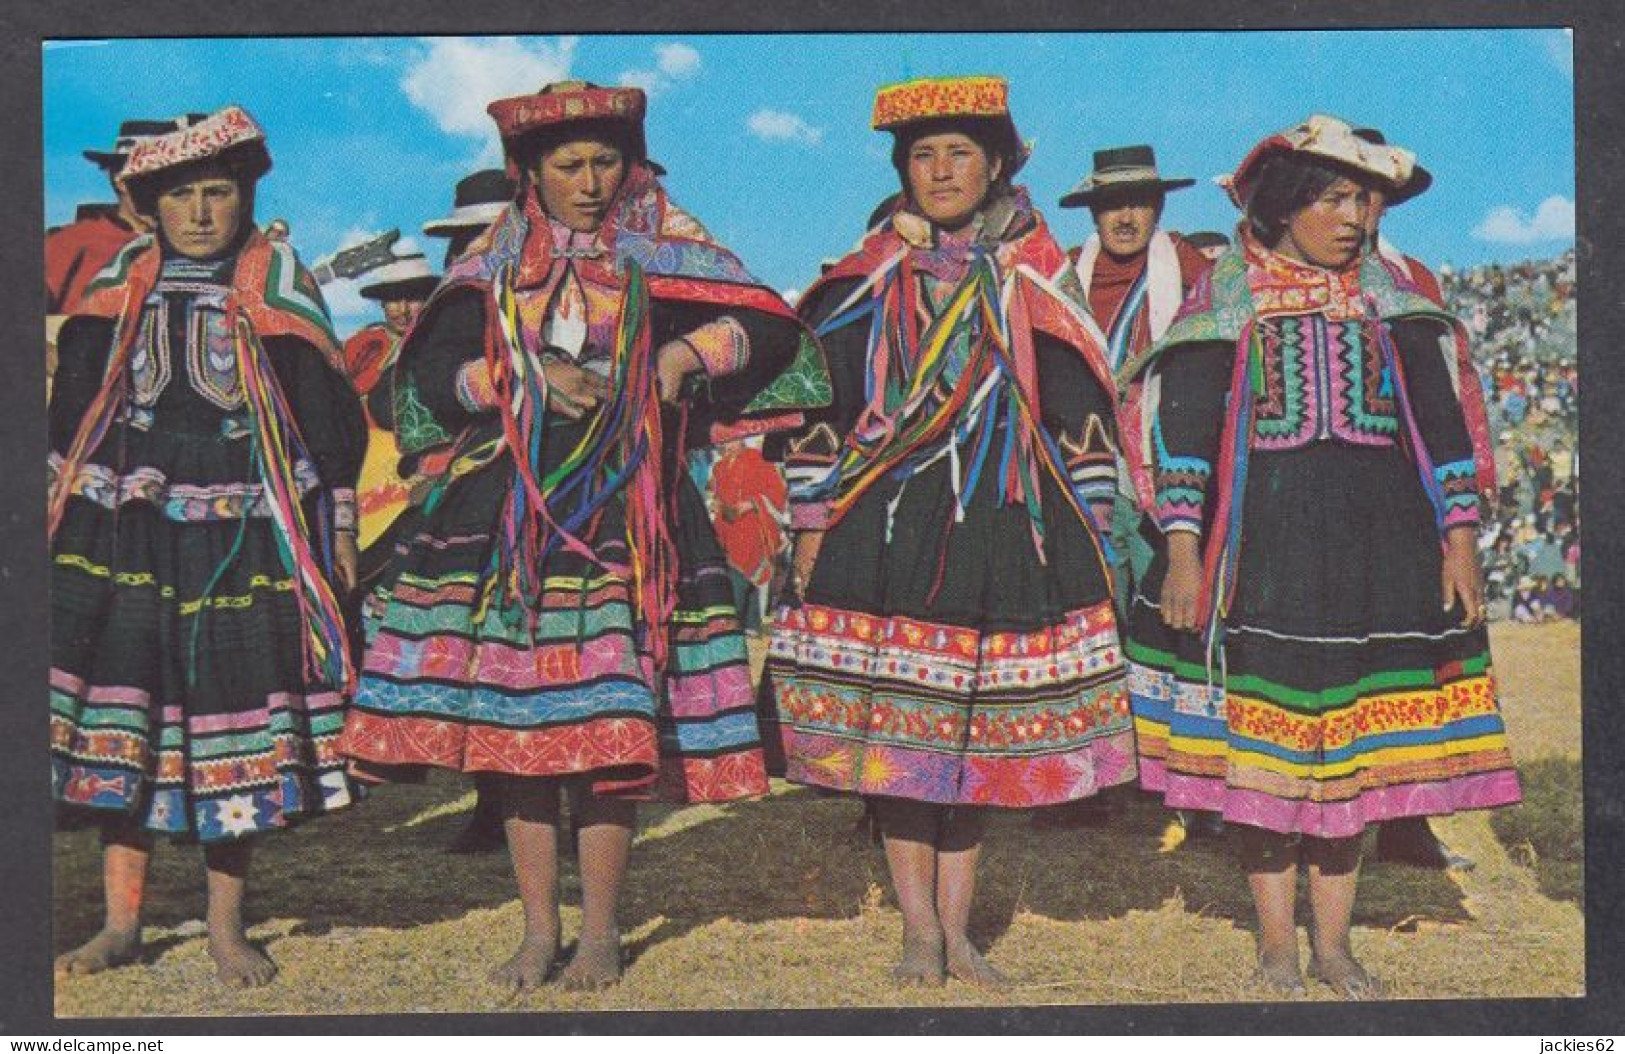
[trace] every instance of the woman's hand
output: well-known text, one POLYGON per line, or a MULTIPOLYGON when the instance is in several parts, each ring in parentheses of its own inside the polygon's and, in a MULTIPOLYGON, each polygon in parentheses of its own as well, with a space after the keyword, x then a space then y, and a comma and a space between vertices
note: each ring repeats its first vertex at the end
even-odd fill
POLYGON ((795 536, 792 555, 792 579, 795 590, 798 595, 802 593, 809 582, 818 558, 825 535, 823 530, 803 530, 795 536))
POLYGON ((1202 582, 1202 570, 1198 535, 1189 531, 1172 531, 1167 534, 1168 553, 1169 559, 1160 600, 1162 619, 1171 629, 1182 631, 1195 631, 1199 628, 1197 604, 1202 582))
POLYGON ((355 590, 358 580, 358 569, 359 553, 356 533, 348 531, 337 531, 334 536, 334 558, 335 572, 343 593, 348 594, 355 590))
POLYGON ((544 360, 543 368, 547 384, 549 407, 573 420, 579 419, 602 403, 609 396, 609 383, 603 376, 581 367, 558 355, 550 355, 544 360))
POLYGON ((1483 623, 1486 615, 1482 582, 1475 544, 1474 527, 1453 527, 1447 532, 1441 574, 1442 600, 1444 610, 1448 610, 1459 600, 1464 610, 1462 626, 1474 626, 1483 623))
POLYGON ((660 399, 669 404, 675 403, 680 396, 683 384, 688 375, 704 367, 694 347, 684 340, 674 340, 662 345, 657 354, 657 380, 660 399))

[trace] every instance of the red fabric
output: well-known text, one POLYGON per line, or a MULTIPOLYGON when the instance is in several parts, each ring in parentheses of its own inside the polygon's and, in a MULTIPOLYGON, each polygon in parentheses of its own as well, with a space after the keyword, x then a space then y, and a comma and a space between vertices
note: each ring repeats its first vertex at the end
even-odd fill
POLYGON ((390 362, 395 345, 394 339, 383 324, 375 323, 365 327, 352 336, 344 343, 342 353, 345 373, 359 394, 366 397, 382 378, 390 362))
POLYGON ((1442 307, 1444 306, 1444 299, 1441 287, 1436 277, 1429 268, 1413 257, 1406 255, 1405 261, 1411 277, 1421 294, 1434 303, 1442 307))
MULTIPOLYGON (((1124 300, 1146 266, 1149 252, 1144 251, 1127 260, 1119 260, 1103 249, 1097 256, 1089 291, 1089 311, 1104 331, 1109 331, 1124 300)), ((1200 274, 1211 266, 1212 262, 1176 232, 1169 232, 1179 262, 1182 292, 1188 292, 1200 274)), ((1135 333, 1128 349, 1130 353, 1141 350, 1150 344, 1149 314, 1143 310, 1135 325, 1135 333)), ((1072 253, 1075 263, 1078 257, 1078 249, 1072 253)))
MULTIPOLYGON (((1097 256, 1094 274, 1090 285, 1089 306, 1092 315, 1103 328, 1109 325, 1130 289, 1144 269, 1149 254, 1147 250, 1126 261, 1120 261, 1103 249, 1097 256)), ((1182 290, 1188 291, 1201 273, 1211 266, 1210 260, 1176 233, 1169 232, 1180 265, 1182 290)))
POLYGON ((45 243, 45 269, 47 297, 47 314, 72 314, 76 312, 85 287, 93 276, 110 262, 120 249, 137 235, 135 231, 111 216, 100 215, 93 218, 75 222, 47 235, 45 243))
POLYGON ((756 586, 764 585, 771 578, 776 558, 785 545, 783 523, 788 501, 786 484, 782 472, 766 460, 758 448, 735 442, 726 447, 711 469, 711 489, 715 504, 714 527, 730 564, 756 586))

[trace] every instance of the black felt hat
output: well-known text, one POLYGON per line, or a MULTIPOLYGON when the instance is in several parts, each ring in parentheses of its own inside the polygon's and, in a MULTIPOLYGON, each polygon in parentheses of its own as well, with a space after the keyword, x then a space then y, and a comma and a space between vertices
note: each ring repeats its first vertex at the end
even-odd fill
MULTIPOLYGON (((1412 174, 1408 181, 1398 189, 1384 190, 1384 203, 1390 207, 1416 197, 1431 187, 1433 180, 1432 174, 1417 162, 1412 168, 1412 174)), ((1355 137, 1377 145, 1387 145, 1386 139, 1381 131, 1373 128, 1362 127, 1353 129, 1352 133, 1355 137)))
POLYGON ((1093 157, 1094 170, 1059 200, 1062 207, 1089 206, 1104 198, 1117 196, 1127 192, 1159 191, 1164 192, 1185 188, 1194 184, 1195 180, 1190 178, 1163 179, 1157 169, 1154 151, 1152 146, 1141 144, 1095 151, 1093 157))

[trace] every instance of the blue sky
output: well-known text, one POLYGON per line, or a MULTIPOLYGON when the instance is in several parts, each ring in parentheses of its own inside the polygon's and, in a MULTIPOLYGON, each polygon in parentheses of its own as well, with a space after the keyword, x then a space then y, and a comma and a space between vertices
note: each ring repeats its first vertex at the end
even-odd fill
MULTIPOLYGON (((753 35, 413 38, 286 38, 46 42, 44 56, 44 178, 48 224, 66 222, 79 202, 109 199, 104 179, 79 153, 111 143, 119 120, 243 105, 265 125, 276 166, 261 185, 258 218, 285 217, 302 257, 313 260, 366 232, 398 227, 438 262, 444 243, 421 236, 420 225, 447 212, 457 178, 498 158, 485 102, 568 76, 606 83, 636 83, 652 91, 647 129, 651 153, 670 170, 666 186, 764 279, 784 291, 804 288, 820 262, 850 248, 875 202, 895 188, 887 136, 867 128, 875 87, 912 76, 995 72, 1011 79, 1012 113, 1035 153, 1021 176, 1064 244, 1080 242, 1090 229, 1087 210, 1059 210, 1055 200, 1087 171, 1094 148, 1152 142, 1164 175, 1199 177, 1198 186, 1171 195, 1163 223, 1177 230, 1231 229, 1235 212, 1209 177, 1230 170, 1260 136, 1319 111, 1382 128, 1391 140, 1414 149, 1436 178, 1433 190, 1389 214, 1384 230, 1392 240, 1430 264, 1508 261, 1555 254, 1573 243, 1574 132, 1572 40, 1564 29, 1200 33, 753 35)), ((342 332, 374 314, 349 287, 330 297, 342 332)))

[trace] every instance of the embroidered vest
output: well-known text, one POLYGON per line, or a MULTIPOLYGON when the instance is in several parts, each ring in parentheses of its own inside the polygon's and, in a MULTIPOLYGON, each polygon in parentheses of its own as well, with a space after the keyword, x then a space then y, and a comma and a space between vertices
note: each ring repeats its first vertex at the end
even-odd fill
POLYGON ((1253 448, 1272 451, 1297 449, 1327 438, 1356 445, 1380 447, 1393 446, 1400 431, 1393 379, 1378 346, 1358 320, 1332 321, 1317 313, 1260 320, 1263 384, 1255 394, 1253 448))

